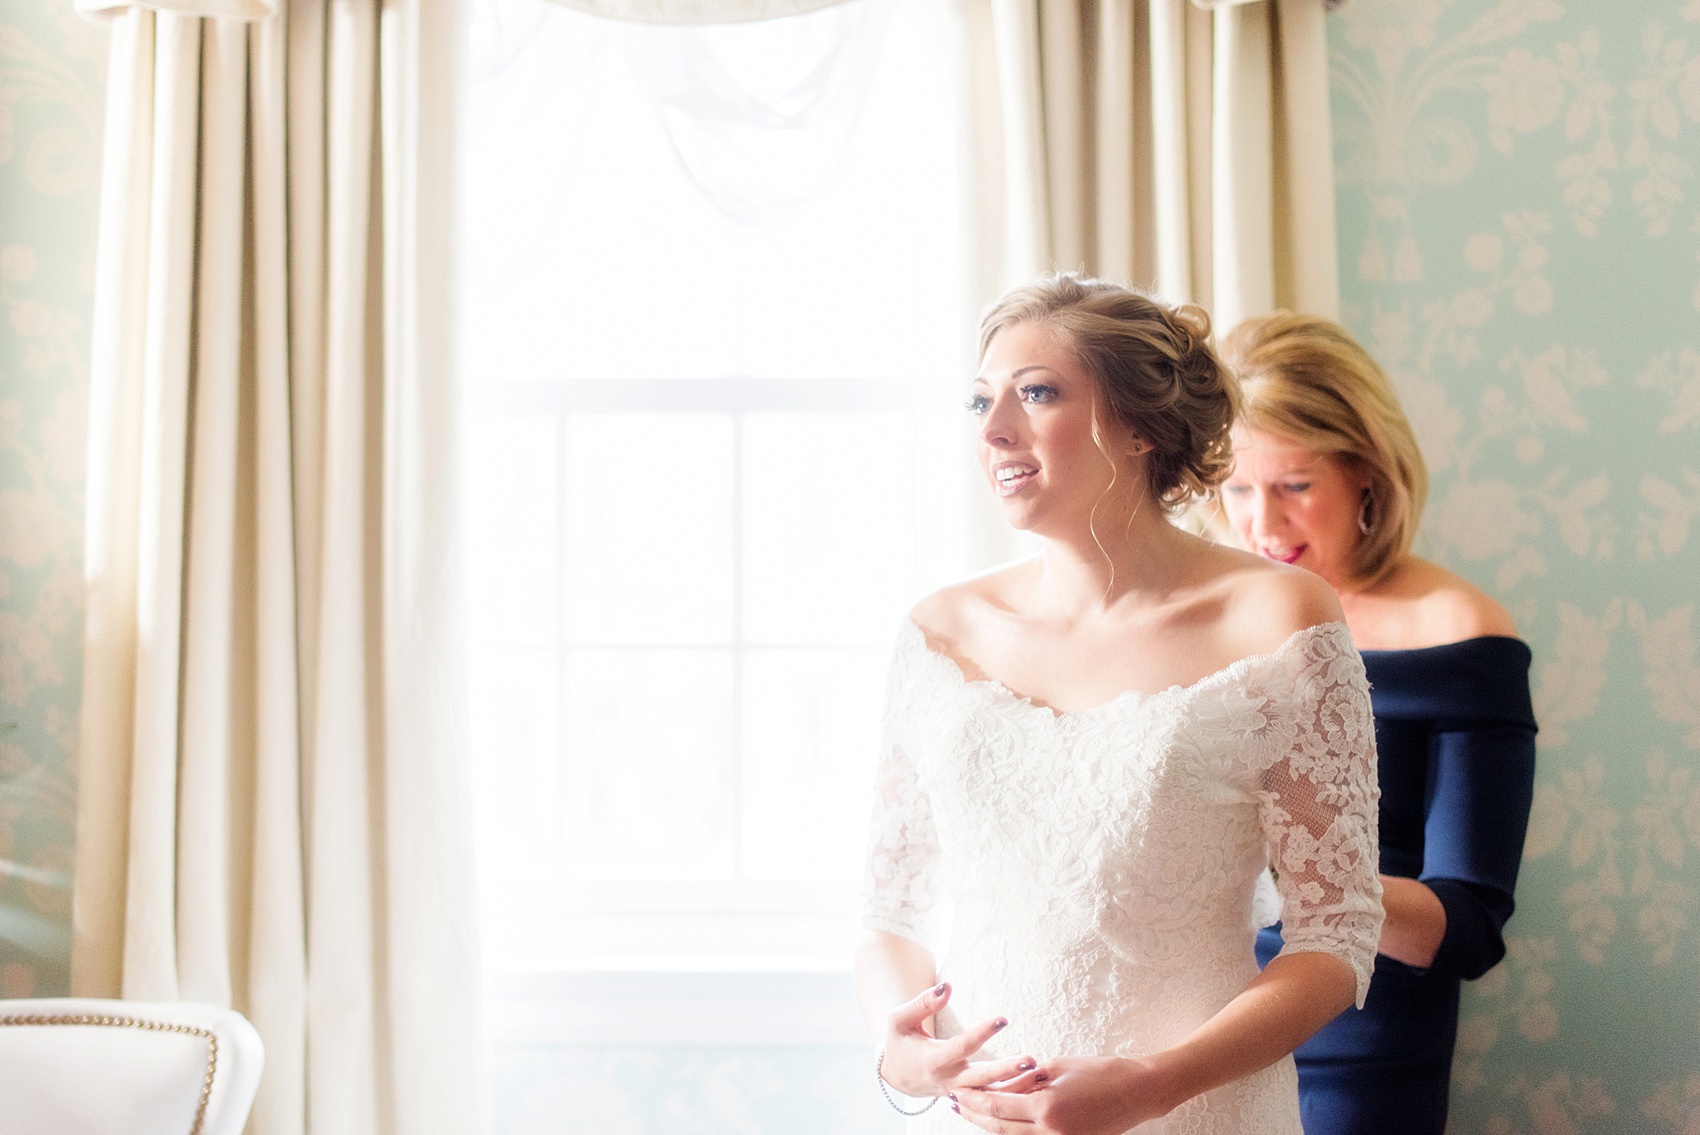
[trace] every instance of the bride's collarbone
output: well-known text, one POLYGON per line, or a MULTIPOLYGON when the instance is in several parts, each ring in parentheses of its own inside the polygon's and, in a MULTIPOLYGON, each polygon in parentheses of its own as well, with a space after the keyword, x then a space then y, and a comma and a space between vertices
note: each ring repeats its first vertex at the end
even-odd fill
POLYGON ((1234 643, 1219 641, 1216 636, 1178 633, 1158 634, 1148 631, 1109 635, 993 640, 970 645, 979 648, 970 657, 953 659, 967 680, 991 681, 1028 700, 1059 712, 1071 712, 1097 706, 1129 694, 1153 694, 1177 687, 1189 687, 1228 668, 1255 651, 1239 651, 1234 643))

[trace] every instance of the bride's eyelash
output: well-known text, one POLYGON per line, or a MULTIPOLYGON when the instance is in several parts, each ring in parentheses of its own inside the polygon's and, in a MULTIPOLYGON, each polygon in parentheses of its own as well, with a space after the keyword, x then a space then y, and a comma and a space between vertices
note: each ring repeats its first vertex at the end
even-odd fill
MULTIPOLYGON (((1023 400, 1033 404, 1041 404, 1051 401, 1057 397, 1059 392, 1056 387, 1046 384, 1028 384, 1017 388, 1017 392, 1023 400)), ((993 400, 984 395, 975 395, 962 402, 963 408, 972 414, 982 415, 990 409, 993 400)))

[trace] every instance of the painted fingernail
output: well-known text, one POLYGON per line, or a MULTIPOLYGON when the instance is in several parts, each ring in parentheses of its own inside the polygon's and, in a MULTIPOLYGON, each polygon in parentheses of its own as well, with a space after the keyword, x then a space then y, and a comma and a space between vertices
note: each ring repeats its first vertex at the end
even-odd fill
POLYGON ((1018 1065, 1018 1070, 1024 1072, 1033 1070, 1036 1066, 1036 1062, 1032 1060, 1023 1060, 1018 1065))
POLYGON ((945 995, 949 988, 948 982, 940 982, 932 991, 933 995, 941 997, 945 995))
POLYGON ((956 1102, 952 1102, 951 1107, 953 1112, 959 1115, 961 1114, 960 1108, 956 1102))
POLYGON ((1043 1073, 1039 1073, 1034 1077, 1035 1083, 1045 1082, 1049 1078, 1047 1074, 1043 1073))
POLYGON ((954 1104, 958 1102, 957 1098, 953 1092, 947 1092, 946 1094, 948 1099, 954 1104))
POLYGON ((1008 1019, 1000 1018, 994 1022, 994 1028, 1000 1030, 1008 1026, 1008 1019))

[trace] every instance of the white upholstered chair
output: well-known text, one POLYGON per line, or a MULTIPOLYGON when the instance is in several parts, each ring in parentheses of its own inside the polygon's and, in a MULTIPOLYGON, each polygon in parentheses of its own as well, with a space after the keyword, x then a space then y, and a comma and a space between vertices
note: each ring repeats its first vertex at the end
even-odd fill
POLYGON ((253 1026, 238 1012, 208 1004, 56 998, 0 1001, 0 1135, 240 1135, 257 1088, 263 1061, 263 1046, 253 1026))

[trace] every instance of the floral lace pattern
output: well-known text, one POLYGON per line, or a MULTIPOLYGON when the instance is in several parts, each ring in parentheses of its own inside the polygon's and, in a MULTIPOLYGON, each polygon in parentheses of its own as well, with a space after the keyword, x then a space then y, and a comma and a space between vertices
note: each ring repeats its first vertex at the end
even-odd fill
MULTIPOLYGON (((1381 918, 1373 725, 1363 667, 1343 623, 1300 630, 1272 653, 1245 658, 1189 686, 1148 694, 1129 692, 1093 709, 1060 714, 1021 698, 994 681, 968 681, 950 659, 931 650, 918 626, 904 624, 892 666, 865 893, 864 924, 928 945, 955 989, 951 1017, 965 1022, 1002 1014, 1012 1023, 988 1046, 987 1055, 1143 1054, 1176 1044, 1224 1006, 1256 975, 1254 898, 1259 875, 1273 863, 1284 908, 1285 953, 1317 950, 1343 959, 1355 973, 1360 1006, 1372 971, 1381 918)), ((1139 1132, 1300 1134, 1294 1071, 1290 1059, 1197 1098, 1139 1132)), ((959 1118, 941 1109, 910 1123, 913 1132, 967 1131, 959 1118)))

